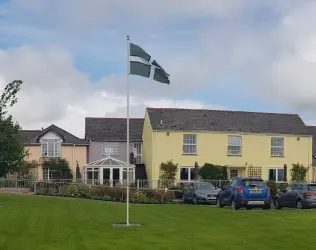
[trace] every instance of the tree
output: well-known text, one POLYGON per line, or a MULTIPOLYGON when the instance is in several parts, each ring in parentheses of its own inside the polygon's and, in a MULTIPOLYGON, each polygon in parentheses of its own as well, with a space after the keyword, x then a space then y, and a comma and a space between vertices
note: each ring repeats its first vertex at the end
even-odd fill
POLYGON ((52 158, 46 161, 42 164, 43 170, 45 169, 53 172, 53 179, 72 179, 73 177, 73 175, 68 162, 67 160, 60 158, 52 158))
POLYGON ((208 163, 205 163, 203 167, 200 169, 199 174, 204 180, 227 180, 227 168, 224 166, 219 166, 208 163))
POLYGON ((76 179, 81 179, 81 174, 78 161, 76 161, 76 179))
POLYGON ((24 160, 18 167, 18 168, 14 171, 18 173, 18 178, 22 178, 33 177, 30 173, 30 170, 38 167, 39 165, 39 163, 38 162, 34 160, 30 161, 26 161, 24 160))
POLYGON ((171 159, 170 161, 165 162, 164 164, 163 161, 160 165, 160 178, 162 179, 171 180, 175 180, 178 169, 178 164, 174 164, 171 159))
POLYGON ((8 109, 18 102, 16 96, 21 87, 22 81, 16 80, 6 86, 2 95, 0 99, 0 177, 6 176, 9 173, 11 173, 18 169, 23 163, 25 157, 27 153, 24 148, 23 144, 21 140, 20 131, 21 129, 18 123, 13 121, 12 116, 8 115, 8 109))
POLYGON ((163 161, 160 165, 160 181, 163 188, 169 187, 174 185, 174 183, 178 169, 178 164, 174 164, 171 160, 164 163, 163 161))
POLYGON ((302 182, 306 180, 306 177, 309 167, 304 167, 301 163, 301 166, 298 162, 297 164, 292 164, 291 175, 291 180, 294 182, 302 182))

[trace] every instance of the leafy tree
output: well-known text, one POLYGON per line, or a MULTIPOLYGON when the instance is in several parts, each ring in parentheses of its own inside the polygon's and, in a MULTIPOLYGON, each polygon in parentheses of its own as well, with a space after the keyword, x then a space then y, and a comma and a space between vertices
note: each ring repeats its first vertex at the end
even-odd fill
POLYGON ((42 165, 43 169, 49 169, 49 171, 53 171, 53 179, 72 179, 73 177, 73 175, 68 162, 67 160, 60 158, 51 158, 43 163, 42 165))
POLYGON ((160 178, 162 179, 171 180, 175 180, 178 169, 178 164, 174 164, 171 160, 164 163, 163 161, 160 165, 160 178))
POLYGON ((174 184, 174 183, 178 169, 178 164, 174 164, 171 159, 165 163, 163 161, 160 165, 160 182, 162 187, 165 188, 167 187, 168 188, 175 185, 174 184))
POLYGON ((227 180, 227 169, 225 166, 221 166, 215 165, 209 163, 205 163, 203 167, 201 169, 200 167, 199 175, 205 180, 227 180))
POLYGON ((9 173, 11 173, 18 169, 23 163, 27 152, 25 150, 21 140, 20 132, 21 128, 18 123, 14 122, 11 115, 8 115, 8 109, 18 102, 16 96, 23 82, 19 80, 15 80, 6 86, 3 93, 0 98, 0 177, 6 176, 9 173))
POLYGON ((26 161, 24 160, 18 167, 18 168, 14 171, 18 173, 18 178, 23 178, 32 177, 31 173, 30 175, 30 170, 38 167, 39 165, 39 163, 38 162, 34 160, 30 161, 26 161))
POLYGON ((306 180, 306 177, 309 167, 304 167, 301 163, 301 166, 298 162, 297 164, 292 164, 293 167, 292 168, 290 171, 291 171, 291 178, 293 182, 302 182, 306 180))

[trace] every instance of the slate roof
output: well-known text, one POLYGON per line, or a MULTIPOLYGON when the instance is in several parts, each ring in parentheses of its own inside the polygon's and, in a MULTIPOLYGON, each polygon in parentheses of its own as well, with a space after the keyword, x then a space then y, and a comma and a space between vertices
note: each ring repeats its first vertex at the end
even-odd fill
POLYGON ((28 145, 31 144, 40 144, 39 139, 44 135, 49 132, 53 132, 60 136, 63 140, 62 145, 72 144, 79 145, 89 145, 89 143, 83 139, 81 139, 58 127, 53 124, 46 128, 42 130, 21 130, 20 133, 21 138, 24 144, 28 145))
MULTIPOLYGON (((126 118, 105 118, 87 117, 85 121, 85 139, 87 140, 103 142, 108 141, 115 141, 117 142, 122 141, 126 141, 127 136, 126 135, 126 118)), ((142 135, 144 120, 143 118, 130 118, 130 141, 138 142, 142 141, 142 135)))
POLYGON ((198 109, 176 109, 154 108, 147 108, 147 111, 153 130, 194 131, 242 132, 249 133, 261 133, 282 134, 305 135, 310 135, 307 127, 302 120, 297 114, 260 113, 260 112, 228 111, 198 109))

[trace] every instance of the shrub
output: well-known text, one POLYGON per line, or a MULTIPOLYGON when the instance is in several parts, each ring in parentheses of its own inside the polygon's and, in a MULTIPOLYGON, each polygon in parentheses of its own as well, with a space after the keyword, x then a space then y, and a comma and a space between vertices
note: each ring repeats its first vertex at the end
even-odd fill
POLYGON ((270 180, 266 182, 267 185, 270 189, 272 197, 275 198, 275 196, 278 191, 278 186, 276 182, 271 180, 270 180))
POLYGON ((65 185, 60 188, 60 194, 63 196, 81 198, 90 198, 90 188, 83 184, 75 184, 73 185, 65 185))
POLYGON ((173 198, 173 192, 171 191, 166 191, 168 192, 162 191, 155 191, 154 197, 156 202, 157 201, 159 203, 166 203, 170 202, 173 198))
POLYGON ((131 197, 131 201, 133 202, 142 203, 148 203, 150 200, 145 193, 140 190, 136 190, 136 191, 132 193, 131 197))
POLYGON ((270 180, 266 182, 267 185, 270 189, 272 197, 275 198, 276 194, 289 186, 289 184, 287 183, 278 183, 274 181, 270 180))
POLYGON ((299 164, 299 163, 295 164, 292 164, 291 175, 291 180, 294 182, 302 182, 306 180, 306 176, 309 168, 299 164))
POLYGON ((224 166, 219 166, 207 163, 205 163, 203 167, 199 170, 199 175, 205 180, 227 180, 227 168, 224 166))

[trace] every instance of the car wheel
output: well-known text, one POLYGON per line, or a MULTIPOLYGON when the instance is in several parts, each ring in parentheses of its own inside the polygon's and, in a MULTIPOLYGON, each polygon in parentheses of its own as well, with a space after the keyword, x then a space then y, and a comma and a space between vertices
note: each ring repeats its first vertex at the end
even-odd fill
POLYGON ((304 207, 303 208, 303 203, 301 199, 299 199, 296 204, 296 208, 299 209, 303 209, 304 207))
POLYGON ((240 207, 235 205, 237 204, 236 203, 234 199, 233 199, 231 203, 231 209, 234 210, 239 210, 240 207))
POLYGON ((282 207, 280 204, 278 199, 275 199, 274 201, 274 205, 275 209, 281 209, 282 207))
POLYGON ((194 194, 192 201, 192 204, 197 204, 198 202, 197 198, 194 194))
POLYGON ((217 198, 217 207, 222 208, 223 208, 223 204, 221 204, 221 202, 219 198, 217 198))

